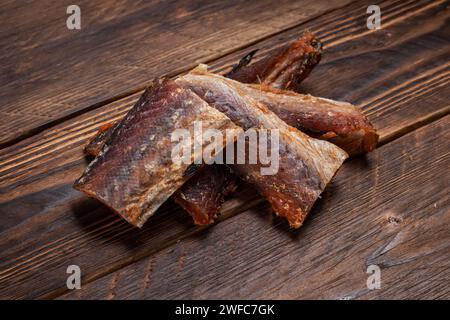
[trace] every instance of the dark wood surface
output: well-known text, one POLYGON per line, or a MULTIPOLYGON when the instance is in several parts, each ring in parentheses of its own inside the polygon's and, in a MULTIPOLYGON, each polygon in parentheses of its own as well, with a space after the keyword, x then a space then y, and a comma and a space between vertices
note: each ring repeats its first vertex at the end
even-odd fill
POLYGON ((28 5, 12 2, 3 2, 1 14, 8 23, 0 32, 1 51, 0 144, 0 298, 383 298, 449 298, 450 257, 449 150, 450 55, 448 1, 378 1, 382 11, 382 30, 370 31, 366 28, 366 9, 373 1, 317 1, 207 1, 156 2, 138 1, 82 2, 82 31, 70 31, 65 28, 65 7, 71 3, 46 1, 28 5), (100 125, 123 116, 153 77, 184 72, 199 62, 208 62, 214 71, 225 71, 244 54, 257 47, 259 58, 298 36, 306 29, 315 31, 325 44, 325 54, 321 63, 303 85, 304 91, 315 95, 352 102, 360 106, 381 133, 381 144, 371 155, 346 162, 313 211, 306 225, 298 231, 289 230, 286 223, 271 216, 265 201, 245 184, 224 205, 219 223, 206 229, 194 226, 185 211, 168 201, 141 230, 133 228, 99 204, 72 189, 71 185, 87 165, 81 148, 100 125), (71 264, 80 265, 82 272, 82 289, 69 292, 66 287, 66 267, 71 264), (370 264, 380 265, 383 285, 380 290, 369 291, 366 287, 366 267, 370 264), (27 18, 32 10, 37 13, 33 21, 27 18))
POLYGON ((450 262, 448 255, 450 244, 448 217, 448 182, 442 174, 450 165, 450 159, 439 147, 450 138, 450 115, 379 148, 365 159, 353 159, 343 168, 304 227, 297 231, 290 230, 284 221, 270 218, 268 204, 262 203, 209 229, 190 236, 170 247, 88 284, 81 291, 72 291, 63 298, 174 298, 239 298, 273 299, 324 298, 333 299, 356 298, 439 298, 450 294, 448 287, 450 262), (378 292, 369 291, 366 286, 366 268, 374 263, 381 268, 382 289, 378 292))

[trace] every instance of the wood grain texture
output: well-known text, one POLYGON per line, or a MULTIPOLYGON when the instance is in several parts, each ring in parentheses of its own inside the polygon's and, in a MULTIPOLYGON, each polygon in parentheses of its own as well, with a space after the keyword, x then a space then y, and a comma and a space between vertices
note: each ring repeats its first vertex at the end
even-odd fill
POLYGON ((62 297, 66 299, 78 298, 101 299, 230 299, 352 299, 373 298, 384 299, 425 298, 450 298, 449 281, 450 277, 450 200, 448 196, 450 157, 449 149, 442 151, 442 144, 448 144, 450 136, 450 115, 379 148, 365 159, 355 159, 345 165, 304 227, 297 231, 290 229, 279 219, 270 220, 269 205, 263 204, 222 222, 216 227, 188 238, 151 256, 71 292, 62 297), (371 291, 366 287, 367 267, 374 264, 381 268, 381 289, 371 291))
MULTIPOLYGON (((193 225, 188 215, 169 202, 150 220, 143 230, 134 229, 102 206, 72 189, 71 185, 84 169, 87 163, 83 156, 82 146, 101 124, 123 116, 140 94, 139 92, 73 118, 0 151, 0 297, 17 298, 53 297, 65 292, 66 269, 69 264, 79 264, 83 271, 83 282, 86 283, 159 251, 176 243, 193 234, 205 235, 213 229, 221 228, 223 223, 203 231, 193 225)), ((447 38, 448 20, 445 14, 446 3, 425 1, 389 1, 381 3, 387 29, 367 33, 364 18, 368 1, 355 3, 325 15, 213 62, 214 70, 224 70, 254 46, 261 48, 259 57, 297 36, 308 27, 325 39, 325 56, 323 62, 305 83, 304 91, 335 99, 345 99, 361 105, 380 131, 382 140, 386 142, 448 112, 450 91, 445 79, 448 75, 449 44, 447 38)), ((263 202, 251 188, 243 187, 224 205, 222 221, 263 202)), ((353 201, 353 194, 349 193, 341 202, 353 201)), ((366 188, 371 189, 375 180, 367 180, 366 188)), ((243 214, 234 219, 243 219, 249 214, 243 214)), ((327 193, 335 193, 334 187, 327 193)))
POLYGON ((97 1, 77 1, 81 11, 81 30, 67 30, 66 25, 66 8, 72 1, 7 2, 3 5, 0 17, 3 25, 0 38, 0 84, 3 89, 0 93, 0 145, 5 145, 32 134, 64 118, 143 88, 152 78, 165 75, 173 75, 193 67, 200 62, 209 61, 237 49, 250 42, 272 35, 323 12, 346 4, 350 0, 314 0, 296 1, 282 0, 275 2, 269 0, 255 1, 234 0, 230 1, 211 0, 161 1, 133 1, 119 0, 97 1))

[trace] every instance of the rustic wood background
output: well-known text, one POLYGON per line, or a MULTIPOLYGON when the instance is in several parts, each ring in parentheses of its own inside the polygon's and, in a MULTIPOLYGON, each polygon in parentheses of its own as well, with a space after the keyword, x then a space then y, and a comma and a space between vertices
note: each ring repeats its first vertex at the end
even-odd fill
POLYGON ((414 298, 421 299, 450 298, 450 203, 449 199, 450 137, 450 31, 448 1, 359 1, 343 0, 177 1, 77 0, 81 10, 81 30, 67 30, 66 25, 66 7, 74 2, 65 0, 25 1, 2 0, 0 14, 0 224, 0 298, 120 299, 127 298, 288 298, 375 299, 414 298), (312 94, 355 103, 361 107, 380 132, 381 142, 378 148, 366 157, 355 158, 346 163, 315 207, 306 224, 299 230, 290 230, 285 222, 273 217, 266 202, 246 185, 224 204, 220 221, 212 227, 200 228, 193 225, 189 216, 169 200, 141 230, 133 228, 101 205, 71 188, 74 179, 81 174, 87 163, 82 152, 83 146, 100 125, 123 116, 153 77, 179 75, 201 62, 210 64, 216 72, 226 70, 244 54, 257 47, 259 58, 307 30, 313 30, 325 43, 325 54, 321 63, 303 85, 303 90, 312 94), (66 267, 79 264, 82 272, 82 290, 69 291, 66 286, 66 267), (382 30, 366 29, 366 7, 378 3, 382 13, 382 30), (381 269, 381 289, 369 291, 366 286, 367 266, 376 263, 381 269))

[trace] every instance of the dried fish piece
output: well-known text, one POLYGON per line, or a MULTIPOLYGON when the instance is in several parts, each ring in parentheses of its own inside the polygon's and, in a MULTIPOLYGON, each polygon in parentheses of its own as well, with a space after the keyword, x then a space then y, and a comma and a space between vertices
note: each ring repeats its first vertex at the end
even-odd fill
POLYGON ((174 200, 190 214, 197 225, 207 225, 212 224, 217 216, 219 209, 224 201, 226 195, 232 192, 236 189, 236 176, 229 171, 224 165, 212 164, 205 167, 179 189, 174 195, 174 200))
POLYGON ((311 136, 316 138, 329 141, 345 150, 350 155, 355 155, 360 153, 369 152, 375 148, 378 141, 378 134, 368 119, 362 114, 361 109, 347 102, 343 102, 296 93, 291 91, 279 90, 263 85, 236 85, 243 91, 255 99, 263 103, 280 118, 290 125, 297 128, 311 136))
POLYGON ((199 67, 188 74, 176 79, 176 83, 185 88, 189 88, 216 109, 223 113, 235 123, 244 129, 255 128, 274 129, 279 131, 279 169, 276 174, 266 175, 261 174, 261 164, 228 164, 241 178, 253 184, 258 191, 271 203, 273 209, 278 215, 287 219, 292 227, 297 228, 301 226, 312 206, 348 155, 340 148, 328 142, 312 138, 287 124, 272 112, 263 104, 241 90, 242 83, 207 72, 204 67, 199 67))
POLYGON ((274 88, 298 91, 300 83, 307 77, 312 70, 320 62, 322 51, 322 45, 319 39, 311 32, 305 32, 298 40, 286 45, 280 49, 257 62, 249 64, 255 52, 253 51, 242 59, 239 64, 232 69, 226 76, 237 81, 244 83, 260 83, 274 88))
POLYGON ((222 132, 228 129, 242 131, 227 117, 210 106, 190 90, 181 87, 171 80, 160 80, 153 83, 143 94, 135 105, 114 129, 110 136, 106 141, 100 153, 88 167, 83 175, 75 182, 74 187, 90 196, 99 200, 120 214, 125 220, 139 227, 155 212, 157 208, 188 180, 193 173, 189 168, 191 163, 198 162, 198 158, 204 156, 199 153, 191 155, 190 163, 174 162, 172 158, 171 133, 176 129, 187 129, 194 138, 183 142, 190 151, 194 144, 194 140, 203 142, 202 148, 216 144, 219 149, 223 148, 223 141, 210 141, 202 137, 196 136, 192 125, 193 121, 200 121, 208 128, 214 128, 222 132))

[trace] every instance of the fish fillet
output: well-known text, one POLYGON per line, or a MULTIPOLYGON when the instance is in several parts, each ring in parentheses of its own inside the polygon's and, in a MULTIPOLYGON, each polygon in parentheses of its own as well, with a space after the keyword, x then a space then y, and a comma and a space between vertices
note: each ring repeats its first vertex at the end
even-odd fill
POLYGON ((191 170, 193 164, 201 161, 202 154, 196 153, 191 154, 189 163, 179 162, 174 162, 172 156, 172 141, 171 133, 178 129, 189 130, 190 136, 194 138, 182 142, 189 150, 193 149, 195 141, 203 143, 203 149, 209 144, 217 144, 217 148, 223 148, 224 141, 210 141, 202 136, 197 135, 192 125, 193 121, 201 121, 206 128, 213 128, 224 132, 228 129, 238 132, 243 131, 223 114, 210 106, 189 89, 181 87, 172 80, 158 80, 153 83, 143 94, 136 104, 118 124, 104 144, 99 154, 92 162, 81 177, 75 182, 74 187, 90 196, 99 200, 118 213, 131 224, 141 227, 144 223, 157 209, 164 202, 194 174, 196 170, 191 170))
POLYGON ((240 90, 266 105, 269 109, 288 124, 299 129, 303 132, 316 138, 329 141, 343 149, 350 155, 356 155, 360 153, 369 152, 373 150, 376 146, 378 141, 378 134, 366 116, 364 116, 359 108, 349 103, 311 96, 312 95, 299 94, 291 91, 274 89, 264 85, 250 85, 238 84, 240 90))

